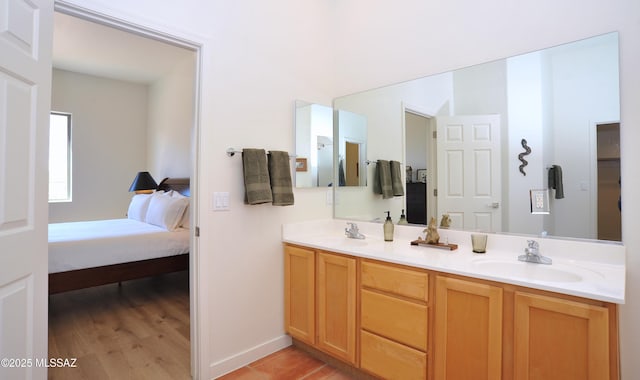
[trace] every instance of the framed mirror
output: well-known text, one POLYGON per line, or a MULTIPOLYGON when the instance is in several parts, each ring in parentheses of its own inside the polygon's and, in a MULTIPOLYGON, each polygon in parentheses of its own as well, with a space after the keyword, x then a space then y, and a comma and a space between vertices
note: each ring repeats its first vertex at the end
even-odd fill
POLYGON ((327 187, 332 185, 333 179, 333 109, 327 106, 296 100, 295 105, 295 136, 296 158, 295 187, 327 187))
POLYGON ((620 241, 619 183, 620 179, 619 129, 620 125, 618 54, 618 33, 611 33, 521 55, 341 97, 334 99, 334 108, 359 114, 366 118, 368 131, 367 148, 368 159, 398 159, 407 167, 406 196, 383 200, 374 194, 370 186, 336 192, 334 217, 368 221, 380 219, 390 209, 395 222, 404 208, 411 223, 411 215, 424 214, 422 221, 448 213, 452 220, 452 228, 470 230, 538 235, 545 231, 551 236, 620 241), (532 189, 549 189, 549 214, 531 214, 530 193, 532 189), (552 168, 559 168, 554 179, 550 174, 552 168))

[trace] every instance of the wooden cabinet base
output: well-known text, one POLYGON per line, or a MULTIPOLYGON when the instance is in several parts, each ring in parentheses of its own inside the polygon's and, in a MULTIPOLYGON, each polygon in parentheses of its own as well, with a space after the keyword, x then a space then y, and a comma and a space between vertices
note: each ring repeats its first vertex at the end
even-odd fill
POLYGON ((362 369, 385 379, 393 380, 418 379, 426 379, 427 373, 427 357, 425 353, 367 332, 361 330, 361 360, 360 365, 362 369))

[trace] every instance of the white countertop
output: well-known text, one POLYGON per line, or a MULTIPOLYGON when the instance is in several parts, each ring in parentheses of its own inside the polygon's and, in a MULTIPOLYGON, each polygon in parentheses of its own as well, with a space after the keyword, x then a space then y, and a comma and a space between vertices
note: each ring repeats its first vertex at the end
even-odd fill
POLYGON ((381 223, 356 222, 361 232, 367 237, 363 240, 349 239, 344 233, 348 220, 331 219, 282 225, 282 241, 359 257, 372 259, 437 271, 500 282, 620 304, 624 304, 625 288, 625 249, 623 245, 616 243, 498 234, 488 234, 487 251, 483 254, 472 253, 470 237, 471 232, 439 229, 440 242, 457 244, 459 249, 451 251, 437 248, 410 245, 418 236, 425 237, 424 226, 395 226, 394 242, 383 241, 383 228, 381 223), (519 262, 517 257, 523 253, 529 239, 536 240, 540 246, 540 254, 553 260, 552 265, 519 262))

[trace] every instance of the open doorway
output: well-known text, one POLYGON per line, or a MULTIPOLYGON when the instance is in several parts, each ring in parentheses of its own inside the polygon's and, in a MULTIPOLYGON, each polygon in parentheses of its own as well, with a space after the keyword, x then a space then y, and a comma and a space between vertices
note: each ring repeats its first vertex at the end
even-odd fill
POLYGON ((436 217, 436 183, 437 179, 436 170, 436 153, 434 133, 435 133, 434 118, 424 113, 405 107, 404 111, 405 145, 406 185, 406 213, 408 222, 414 224, 427 224, 431 217, 436 217))
MULTIPOLYGON (((197 217, 196 165, 198 157, 195 146, 198 134, 198 64, 200 51, 198 46, 177 38, 80 10, 56 4, 56 21, 54 25, 54 68, 52 106, 57 112, 61 108, 74 107, 73 100, 84 97, 91 100, 69 111, 76 120, 74 127, 74 184, 102 182, 105 177, 109 177, 111 186, 125 176, 126 186, 107 187, 105 195, 92 190, 76 188, 76 207, 82 200, 81 194, 90 194, 91 203, 78 207, 84 209, 113 200, 118 213, 126 218, 127 206, 132 196, 127 189, 136 172, 142 170, 150 170, 158 183, 164 178, 190 177, 189 225, 195 228, 197 217), (140 112, 144 117, 114 106, 102 90, 92 90, 88 84, 96 82, 114 90, 113 94, 146 93, 146 108, 140 112), (106 162, 123 167, 107 175, 105 167, 94 171, 95 179, 81 170, 86 163, 94 169, 106 162), (98 109, 110 109, 108 122, 84 115, 98 109), (61 44, 55 38, 62 34, 75 39, 61 44), (134 138, 142 152, 133 152, 129 144, 134 138), (96 158, 101 150, 109 152, 109 160, 96 158), (124 131, 117 128, 120 123, 128 123, 137 120, 124 131)), ((108 374, 153 375, 153 367, 172 378, 189 378, 196 367, 195 318, 197 314, 196 293, 196 271, 191 271, 113 284, 98 288, 82 289, 50 297, 50 306, 54 297, 57 304, 53 309, 59 322, 64 319, 67 311, 66 331, 55 337, 50 334, 50 357, 76 357, 85 377, 93 377, 91 371, 104 371, 108 374), (93 309, 70 310, 74 304, 91 304, 83 300, 95 300, 93 309), (171 357, 173 361, 154 360, 164 356, 171 357), (100 328, 78 328, 83 323, 100 328), (131 367, 133 361, 147 369, 131 367)), ((51 215, 59 220, 77 220, 78 214, 58 206, 51 215)), ((191 269, 197 254, 194 233, 189 231, 189 260, 191 269)), ((90 219, 107 219, 113 216, 96 211, 90 219)))
POLYGON ((608 123, 596 125, 597 141, 597 203, 598 239, 604 240, 621 241, 621 209, 620 190, 621 184, 620 161, 620 123, 608 123))

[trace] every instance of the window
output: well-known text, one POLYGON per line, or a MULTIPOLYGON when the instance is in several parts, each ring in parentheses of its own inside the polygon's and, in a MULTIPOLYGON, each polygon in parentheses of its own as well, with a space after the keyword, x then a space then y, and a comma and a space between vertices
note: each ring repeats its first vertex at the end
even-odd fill
POLYGON ((55 112, 51 112, 50 117, 49 156, 49 202, 71 202, 71 114, 55 112))

